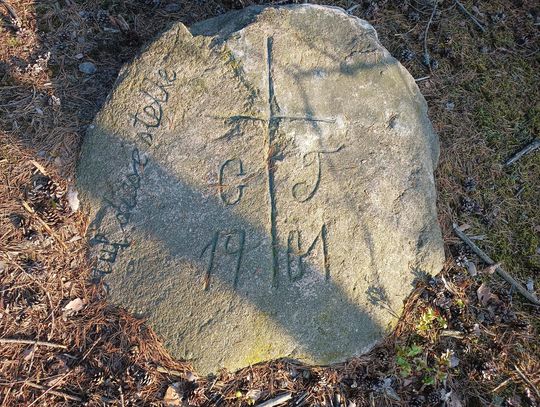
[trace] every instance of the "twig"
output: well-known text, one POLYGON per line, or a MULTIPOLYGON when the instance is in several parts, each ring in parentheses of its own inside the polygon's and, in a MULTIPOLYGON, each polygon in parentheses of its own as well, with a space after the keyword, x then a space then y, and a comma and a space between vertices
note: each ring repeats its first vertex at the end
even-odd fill
POLYGON ((38 341, 21 339, 7 338, 0 338, 0 343, 4 343, 5 344, 9 343, 14 344, 24 344, 41 346, 45 346, 55 348, 67 349, 67 346, 65 345, 50 342, 42 341, 38 341))
POLYGON ((30 160, 30 163, 35 166, 37 170, 43 174, 44 176, 48 176, 48 174, 44 167, 36 161, 34 160, 30 160))
POLYGON ((485 29, 481 23, 470 13, 460 1, 456 0, 455 1, 455 3, 466 16, 470 18, 479 29, 484 33, 485 31, 485 29))
POLYGON ((444 330, 441 332, 441 336, 448 337, 450 337, 458 339, 462 339, 464 336, 465 335, 461 332, 456 330, 444 330))
POLYGON ((288 401, 292 398, 292 394, 290 393, 286 393, 264 402, 258 405, 258 407, 272 407, 277 406, 288 401))
POLYGON ((179 371, 166 368, 162 366, 157 366, 156 369, 158 372, 174 376, 181 377, 186 377, 184 376, 186 375, 179 371))
POLYGON ((415 82, 419 82, 430 79, 430 76, 425 76, 423 77, 422 77, 415 79, 415 82))
POLYGON ((427 38, 428 32, 437 8, 438 2, 435 2, 434 4, 432 13, 428 22, 426 28, 424 35, 424 62, 430 69, 431 71, 431 57, 427 49, 427 38))
MULTIPOLYGON (((26 381, 25 380, 24 385, 28 385, 30 387, 45 391, 46 392, 41 395, 48 394, 46 393, 51 394, 59 397, 63 397, 69 400, 78 402, 82 402, 82 399, 76 396, 71 395, 64 392, 54 390, 53 391, 51 386, 50 388, 32 382, 26 381)), ((14 384, 10 383, 0 383, 0 385, 5 386, 11 386, 14 384)))
POLYGON ((530 153, 540 147, 540 139, 535 139, 525 147, 522 149, 507 161, 506 161, 504 165, 506 166, 510 166, 522 157, 530 153))
POLYGON ((518 367, 518 366, 514 364, 514 367, 516 371, 517 371, 524 381, 528 383, 531 386, 538 396, 539 398, 540 396, 540 392, 538 389, 527 377, 518 367))
POLYGON ((502 388, 508 384, 512 379, 510 378, 508 379, 507 379, 500 384, 494 389, 493 388, 492 393, 495 393, 502 388))
MULTIPOLYGON (((540 302, 533 293, 531 293, 520 283, 516 280, 499 266, 496 266, 495 271, 505 280, 515 287, 517 291, 531 302, 536 305, 540 305, 540 302)), ((465 242, 484 262, 490 265, 494 265, 495 263, 488 255, 475 245, 469 237, 464 233, 460 230, 457 224, 453 224, 453 229, 457 236, 465 242)))
MULTIPOLYGON (((64 378, 68 376, 71 372, 69 369, 68 371, 57 380, 56 379, 55 384, 54 384, 45 391, 43 393, 33 400, 34 401, 27 406, 30 407, 34 405, 42 398, 49 393, 63 396, 64 392, 55 392, 53 389, 61 383, 62 383, 64 378), (58 394, 55 393, 60 393, 58 394)), ((36 384, 31 382, 25 381, 24 384, 28 384, 31 386, 36 384)), ((36 386, 42 386, 40 387, 44 390, 47 388, 44 386, 38 385, 36 386)))
POLYGON ((16 27, 14 28, 19 29, 21 24, 20 20, 15 10, 8 2, 4 0, 0 0, 0 4, 4 6, 11 18, 16 27))
POLYGON ((48 393, 56 396, 63 397, 69 400, 73 401, 82 402, 82 399, 76 396, 71 395, 61 391, 55 390, 52 389, 52 387, 48 388, 44 386, 31 382, 26 381, 25 384, 37 389, 43 390, 46 392, 42 394, 44 394, 48 393))
POLYGON ((361 6, 359 4, 355 4, 355 5, 351 7, 346 10, 347 13, 350 14, 355 10, 361 6))

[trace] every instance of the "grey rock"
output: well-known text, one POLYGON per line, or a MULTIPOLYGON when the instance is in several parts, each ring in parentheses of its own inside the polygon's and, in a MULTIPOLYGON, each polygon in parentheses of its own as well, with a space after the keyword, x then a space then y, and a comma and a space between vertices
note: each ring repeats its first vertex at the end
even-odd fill
POLYGON ((91 62, 84 62, 80 64, 79 65, 79 71, 89 75, 93 74, 97 71, 97 67, 91 62))
POLYGON ((439 154, 438 140, 427 117, 427 106, 412 77, 379 43, 373 26, 336 8, 308 5, 277 7, 251 7, 196 24, 189 29, 178 23, 148 46, 136 60, 122 70, 115 88, 83 141, 76 185, 84 208, 90 212, 89 239, 95 259, 94 275, 107 283, 113 301, 146 318, 175 357, 191 359, 200 373, 215 372, 222 366, 232 370, 272 358, 288 357, 318 364, 338 362, 371 349, 395 323, 417 274, 439 272, 445 259, 435 205, 436 194, 433 173, 439 154))

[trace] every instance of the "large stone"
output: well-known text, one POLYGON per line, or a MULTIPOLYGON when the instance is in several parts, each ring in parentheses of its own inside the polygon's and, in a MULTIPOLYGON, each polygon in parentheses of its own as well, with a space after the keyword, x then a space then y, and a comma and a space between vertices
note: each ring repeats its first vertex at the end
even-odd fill
POLYGON ((108 285, 112 300, 147 319, 175 356, 190 359, 201 373, 214 372, 222 366, 232 370, 267 359, 289 357, 317 364, 336 362, 369 350, 394 323, 418 273, 437 273, 443 265, 443 248, 436 214, 433 172, 438 158, 438 142, 426 114, 426 104, 410 74, 379 44, 374 28, 340 9, 308 5, 279 7, 252 7, 194 25, 189 31, 179 22, 150 45, 120 75, 117 84, 84 141, 78 172, 78 186, 93 220, 89 230, 91 247, 96 257, 94 273, 108 285))

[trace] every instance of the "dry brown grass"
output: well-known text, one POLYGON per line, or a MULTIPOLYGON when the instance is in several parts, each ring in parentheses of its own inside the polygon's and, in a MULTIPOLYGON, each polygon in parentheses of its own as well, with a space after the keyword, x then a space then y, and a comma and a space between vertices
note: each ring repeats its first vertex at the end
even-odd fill
MULTIPOLYGON (((0 3, 0 172, 0 395, 3 406, 76 405, 162 405, 168 387, 183 397, 184 405, 248 405, 291 391, 290 405, 362 406, 385 405, 441 405, 444 395, 448 406, 469 405, 539 405, 540 378, 539 309, 512 297, 506 284, 484 274, 474 280, 453 261, 465 250, 451 232, 452 221, 471 224, 470 234, 486 235, 478 244, 522 281, 533 278, 538 287, 540 232, 539 190, 540 154, 528 156, 509 169, 500 164, 540 131, 538 28, 534 15, 535 1, 493 1, 476 3, 487 32, 482 35, 448 0, 441 3, 428 33, 428 49, 439 65, 431 70, 421 64, 424 30, 433 9, 428 1, 394 2, 360 2, 354 13, 373 22, 385 46, 398 58, 406 50, 416 52, 416 57, 404 63, 415 77, 431 76, 419 84, 429 103, 432 120, 441 137, 442 155, 437 175, 440 217, 448 255, 448 265, 439 277, 421 282, 405 306, 404 316, 387 340, 369 354, 332 367, 310 367, 282 359, 207 378, 198 378, 187 363, 171 359, 153 332, 126 311, 108 305, 101 286, 90 283, 84 236, 88 218, 70 210, 65 196, 33 198, 32 192, 42 179, 56 181, 56 190, 65 192, 72 183, 79 141, 112 86, 120 66, 131 59, 142 44, 174 20, 189 24, 254 1, 216 1, 182 2, 179 12, 166 12, 166 2, 123 1, 37 2, 29 0, 8 0, 18 20, 0 3), (480 302, 476 292, 484 280, 498 296, 488 303, 480 302), (89 60, 97 64, 98 72, 90 77, 78 72, 78 63, 89 60), (81 300, 82 309, 70 313, 65 309, 74 300, 81 300), (17 339, 26 343, 7 343, 4 339, 17 339), (37 340, 51 344, 27 344, 37 340)), ((351 1, 327 2, 347 8, 355 4, 351 1)))

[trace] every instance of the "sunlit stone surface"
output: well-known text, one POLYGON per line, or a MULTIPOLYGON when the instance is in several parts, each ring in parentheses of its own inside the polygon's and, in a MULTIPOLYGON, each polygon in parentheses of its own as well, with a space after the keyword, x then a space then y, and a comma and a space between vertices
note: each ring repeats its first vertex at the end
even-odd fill
POLYGON ((84 140, 78 172, 79 189, 92 220, 89 237, 95 262, 94 277, 104 278, 113 301, 146 318, 175 356, 192 360, 199 372, 214 372, 222 366, 232 370, 267 359, 289 357, 321 365, 339 361, 369 350, 395 321, 417 275, 440 271, 443 260, 442 240, 436 217, 433 172, 438 156, 438 142, 427 117, 426 105, 412 77, 379 43, 373 27, 339 9, 304 5, 275 8, 253 7, 195 25, 189 30, 179 23, 143 50, 140 56, 122 71, 115 89, 84 140))

